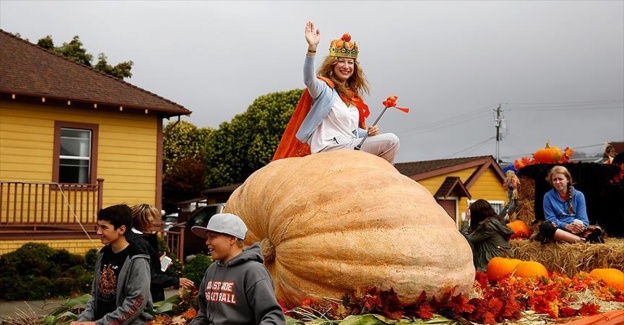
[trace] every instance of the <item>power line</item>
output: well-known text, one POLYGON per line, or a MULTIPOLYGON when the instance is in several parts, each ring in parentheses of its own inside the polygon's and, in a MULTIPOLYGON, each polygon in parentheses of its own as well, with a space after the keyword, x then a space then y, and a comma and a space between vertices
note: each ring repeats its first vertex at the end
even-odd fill
POLYGON ((435 130, 445 128, 464 122, 474 120, 486 115, 490 112, 491 106, 490 107, 482 108, 468 112, 453 116, 443 119, 415 126, 406 131, 402 131, 396 132, 403 137, 407 137, 421 133, 435 130))
POLYGON ((554 111, 561 110, 594 110, 617 109, 624 108, 624 102, 621 100, 599 100, 597 101, 564 102, 554 102, 532 103, 505 103, 510 111, 546 111, 550 110, 554 111))
POLYGON ((454 156, 464 151, 469 150, 466 154, 467 154, 477 149, 485 144, 491 140, 495 139, 495 136, 492 136, 483 141, 471 146, 467 148, 462 149, 443 158, 444 159, 446 159, 454 156))
MULTIPOLYGON (((506 111, 514 111, 518 112, 525 111, 555 111, 564 110, 568 111, 601 110, 624 109, 624 102, 621 100, 598 100, 596 101, 561 102, 515 103, 504 103, 506 111), (586 107, 589 105, 594 105, 594 107, 586 107), (603 105, 603 107, 599 107, 596 105, 603 105)), ((474 120, 490 112, 491 109, 496 107, 496 104, 446 118, 435 121, 414 126, 405 131, 396 131, 403 137, 409 137, 421 133, 433 131, 450 127, 463 122, 474 120)))

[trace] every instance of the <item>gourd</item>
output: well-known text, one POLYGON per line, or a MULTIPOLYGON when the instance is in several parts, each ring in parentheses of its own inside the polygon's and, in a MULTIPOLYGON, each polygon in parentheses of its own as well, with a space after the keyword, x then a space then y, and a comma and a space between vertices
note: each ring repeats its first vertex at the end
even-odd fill
POLYGON ((499 281, 504 278, 512 274, 517 266, 523 260, 501 257, 493 257, 488 263, 486 270, 487 275, 489 280, 494 281, 499 281))
POLYGON ((518 277, 525 278, 529 278, 533 277, 535 278, 539 278, 543 276, 548 278, 548 272, 545 266, 539 262, 533 261, 522 261, 517 265, 513 275, 518 277))
POLYGON ((528 226, 524 221, 520 220, 515 220, 513 221, 508 223, 507 226, 512 230, 514 234, 514 238, 527 238, 530 234, 530 230, 528 226))
POLYGON ((590 276, 600 280, 603 280, 607 286, 613 287, 619 290, 624 290, 624 272, 614 268, 604 268, 600 269, 594 269, 590 272, 590 276))
POLYGON ((434 296, 442 298, 453 290, 453 294, 470 293, 475 275, 470 246, 457 229, 455 223, 425 188, 413 180, 399 173, 393 166, 383 159, 368 153, 352 150, 340 150, 301 157, 276 160, 252 174, 230 197, 226 205, 226 211, 240 216, 248 227, 246 245, 260 240, 266 267, 272 276, 278 301, 300 306, 302 299, 341 298, 345 295, 375 285, 383 290, 394 289, 403 304, 414 304, 424 290, 429 298, 434 296))

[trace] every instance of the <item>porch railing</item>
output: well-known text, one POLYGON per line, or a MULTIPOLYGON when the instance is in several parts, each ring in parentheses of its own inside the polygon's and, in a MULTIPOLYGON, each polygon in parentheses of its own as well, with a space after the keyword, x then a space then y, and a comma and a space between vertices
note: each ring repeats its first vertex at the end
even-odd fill
POLYGON ((51 182, 9 181, 0 181, 0 227, 7 229, 7 227, 16 227, 33 231, 43 228, 57 227, 71 229, 81 224, 95 224, 97 219, 96 214, 102 206, 103 186, 103 179, 98 179, 96 184, 62 184, 51 182))
POLYGON ((164 231, 164 238, 166 243, 168 247, 176 256, 183 264, 184 262, 184 227, 179 227, 179 231, 164 231))

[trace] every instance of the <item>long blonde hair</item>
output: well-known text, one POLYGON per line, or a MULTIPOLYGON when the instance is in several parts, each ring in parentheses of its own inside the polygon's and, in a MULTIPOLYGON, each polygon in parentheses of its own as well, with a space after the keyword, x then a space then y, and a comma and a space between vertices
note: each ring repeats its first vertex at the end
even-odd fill
POLYGON ((369 84, 365 75, 357 59, 354 59, 354 71, 350 78, 343 84, 334 76, 334 66, 337 64, 339 57, 327 56, 322 63, 318 71, 318 75, 330 79, 334 84, 336 90, 340 96, 350 104, 350 99, 353 97, 361 97, 365 94, 369 94, 369 84))
POLYGON ((565 176, 568 181, 566 192, 568 207, 568 212, 572 214, 575 213, 572 203, 573 189, 573 180, 571 174, 568 169, 563 166, 557 165, 550 169, 546 178, 550 185, 553 186, 552 179, 553 174, 561 174, 565 176))
POLYGON ((161 212, 157 209, 151 205, 147 204, 138 204, 132 207, 132 211, 133 227, 138 230, 142 232, 149 232, 154 222, 157 218, 161 216, 161 212))
POLYGON ((507 170, 505 174, 505 179, 503 185, 506 187, 510 185, 511 184, 514 188, 518 185, 520 184, 519 178, 517 176, 513 170, 507 170))

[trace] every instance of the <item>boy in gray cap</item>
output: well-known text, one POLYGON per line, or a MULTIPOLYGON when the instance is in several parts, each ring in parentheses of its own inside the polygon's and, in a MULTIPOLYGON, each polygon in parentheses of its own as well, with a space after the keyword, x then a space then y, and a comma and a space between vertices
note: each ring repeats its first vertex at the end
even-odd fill
POLYGON ((245 224, 238 216, 226 213, 212 215, 206 227, 193 226, 191 232, 206 239, 206 245, 214 262, 208 268, 201 283, 199 293, 199 312, 189 325, 216 324, 285 324, 285 319, 283 311, 275 298, 274 287, 270 274, 263 264, 263 259, 259 243, 255 243, 247 248, 243 248, 243 241, 246 236, 247 228, 245 224))

